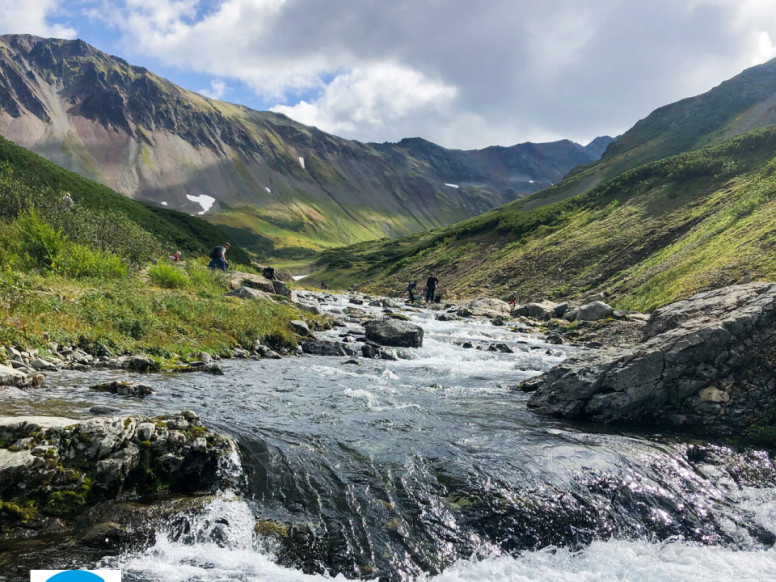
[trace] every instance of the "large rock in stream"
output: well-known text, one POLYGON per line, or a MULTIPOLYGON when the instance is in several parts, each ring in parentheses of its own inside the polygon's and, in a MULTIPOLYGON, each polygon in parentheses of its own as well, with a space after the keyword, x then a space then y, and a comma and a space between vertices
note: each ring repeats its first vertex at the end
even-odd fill
POLYGON ((383 346, 402 347, 422 347, 424 331, 421 327, 411 323, 397 319, 388 317, 382 319, 370 321, 364 324, 367 339, 383 346))
POLYGON ((706 292, 656 310, 647 323, 643 340, 632 348, 600 351, 573 359, 535 379, 525 382, 522 389, 534 392, 527 406, 545 414, 608 423, 635 423, 691 430, 711 435, 731 436, 751 427, 773 426, 776 415, 776 284, 750 283, 706 292))
POLYGON ((233 485, 229 480, 237 473, 236 446, 231 439, 208 431, 193 412, 185 412, 180 414, 150 418, 143 416, 100 417, 81 421, 57 417, 0 417, 0 533, 4 540, 33 537, 55 526, 63 532, 94 525, 83 521, 83 514, 87 509, 119 498, 124 501, 177 496, 192 493, 212 493, 233 485))

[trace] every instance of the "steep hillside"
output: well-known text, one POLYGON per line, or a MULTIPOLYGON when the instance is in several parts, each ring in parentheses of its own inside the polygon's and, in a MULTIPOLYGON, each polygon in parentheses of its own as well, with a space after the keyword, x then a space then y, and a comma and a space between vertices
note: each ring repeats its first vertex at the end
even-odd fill
POLYGON ((427 230, 473 216, 552 183, 576 165, 591 163, 600 155, 600 141, 587 148, 568 142, 532 144, 470 152, 450 151, 419 140, 406 140, 397 144, 364 144, 335 137, 275 114, 209 99, 181 88, 146 70, 104 53, 81 41, 48 40, 24 35, 0 36, 0 134, 60 165, 102 183, 130 197, 190 213, 204 214, 210 221, 224 226, 236 240, 257 254, 296 257, 309 254, 309 250, 427 230))
POLYGON ((529 209, 567 198, 586 191, 626 171, 651 161, 704 147, 752 130, 776 124, 776 58, 764 64, 750 68, 707 92, 657 109, 618 138, 606 150, 599 161, 587 167, 576 168, 566 179, 552 187, 523 199, 523 207, 529 209))
POLYGON ((370 242, 325 252, 313 277, 343 286, 370 279, 365 288, 400 294, 410 279, 424 280, 429 270, 439 274, 441 290, 449 296, 506 295, 514 291, 524 301, 547 297, 560 299, 602 290, 610 292, 615 303, 628 308, 649 309, 703 290, 752 278, 774 280, 776 273, 776 128, 772 127, 748 133, 713 146, 647 164, 623 174, 577 197, 527 211, 515 203, 453 226, 420 235, 389 241, 370 242))
MULTIPOLYGON (((9 188, 25 188, 51 197, 62 196, 61 192, 69 192, 77 208, 87 209, 98 214, 105 213, 121 215, 152 236, 159 246, 159 251, 169 253, 179 249, 185 257, 205 255, 216 245, 231 239, 217 227, 197 217, 193 217, 178 211, 154 207, 129 199, 103 186, 64 169, 5 139, 0 136, 0 186, 5 194, 9 188)), ((236 245, 230 249, 230 259, 236 263, 249 264, 251 259, 236 245)))

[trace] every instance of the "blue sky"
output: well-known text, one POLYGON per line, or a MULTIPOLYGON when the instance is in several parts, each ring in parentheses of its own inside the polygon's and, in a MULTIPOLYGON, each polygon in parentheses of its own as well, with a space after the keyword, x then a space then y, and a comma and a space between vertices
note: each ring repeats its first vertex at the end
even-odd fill
POLYGON ((188 89, 258 109, 271 109, 340 136, 367 141, 393 141, 418 135, 447 147, 472 148, 568 138, 584 143, 599 135, 621 133, 659 106, 705 91, 746 68, 776 56, 776 0, 542 0, 411 0, 113 0, 0 0, 0 33, 22 33, 82 39, 100 49, 147 68, 188 89))

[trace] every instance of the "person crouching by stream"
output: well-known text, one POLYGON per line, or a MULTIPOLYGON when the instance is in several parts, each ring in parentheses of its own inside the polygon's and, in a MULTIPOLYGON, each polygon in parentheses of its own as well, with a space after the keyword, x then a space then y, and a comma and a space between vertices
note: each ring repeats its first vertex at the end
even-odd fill
POLYGON ((410 282, 407 287, 406 290, 408 292, 409 296, 409 302, 412 303, 415 301, 415 297, 413 293, 417 286, 417 280, 413 280, 415 281, 410 282))
POLYGON ((228 262, 225 257, 226 251, 230 248, 230 244, 227 241, 223 246, 216 246, 211 252, 210 256, 211 260, 208 266, 209 268, 219 270, 226 271, 228 266, 228 262))
POLYGON ((437 286, 439 281, 432 272, 429 277, 426 284, 426 292, 425 299, 426 303, 434 302, 437 286))

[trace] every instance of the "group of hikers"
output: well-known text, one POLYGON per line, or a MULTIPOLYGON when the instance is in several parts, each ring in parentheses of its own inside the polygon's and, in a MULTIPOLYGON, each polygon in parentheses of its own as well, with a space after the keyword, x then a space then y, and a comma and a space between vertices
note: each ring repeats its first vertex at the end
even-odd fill
MULTIPOLYGON (((436 294, 439 282, 438 278, 432 273, 431 273, 427 280, 425 290, 425 299, 426 303, 439 303, 441 300, 441 295, 436 294)), ((414 303, 415 299, 414 291, 417 289, 417 279, 408 284, 407 289, 406 289, 409 295, 409 301, 414 303)))

